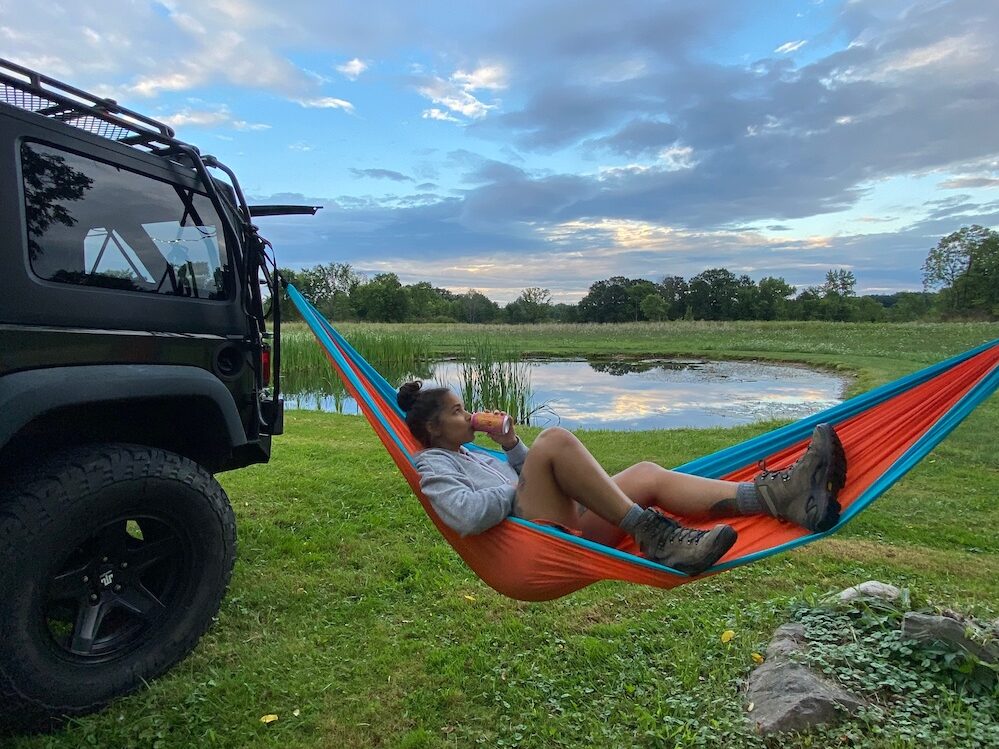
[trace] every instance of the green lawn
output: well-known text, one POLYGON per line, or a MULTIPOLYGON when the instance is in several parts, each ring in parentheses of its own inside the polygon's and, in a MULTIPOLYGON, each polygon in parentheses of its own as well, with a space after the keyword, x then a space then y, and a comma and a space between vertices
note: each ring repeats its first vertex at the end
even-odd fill
MULTIPOLYGON (((993 396, 910 474, 834 538, 671 591, 604 582, 556 602, 530 605, 501 598, 477 580, 434 529, 367 423, 359 417, 291 412, 270 464, 221 476, 239 521, 239 556, 231 589, 214 626, 191 657, 148 688, 52 735, 10 740, 12 747, 291 747, 644 746, 774 747, 831 746, 848 732, 868 747, 924 746, 887 722, 766 743, 749 729, 740 690, 775 627, 787 619, 789 606, 872 578, 910 588, 917 603, 955 608, 986 618, 999 616, 999 398, 993 396), (726 645, 720 635, 729 628, 737 635, 726 645), (277 722, 262 724, 264 714, 277 714, 277 722)), ((853 391, 877 384, 999 335, 999 325, 665 324, 660 325, 503 327, 509 341, 534 353, 703 354, 805 361, 859 373, 853 391)), ((774 427, 770 424, 734 429, 579 434, 611 472, 643 459, 675 465, 774 427)), ((961 726, 999 720, 957 703, 936 706, 934 744, 960 746, 961 726)), ((469 326, 391 326, 393 330, 431 332, 437 351, 453 350, 464 336, 485 332, 469 326)), ((999 690, 985 703, 999 705, 999 690)))

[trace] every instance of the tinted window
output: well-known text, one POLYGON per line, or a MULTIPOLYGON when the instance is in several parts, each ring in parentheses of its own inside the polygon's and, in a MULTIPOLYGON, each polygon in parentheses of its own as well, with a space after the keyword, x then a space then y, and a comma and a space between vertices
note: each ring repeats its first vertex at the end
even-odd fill
POLYGON ((201 193, 39 143, 24 143, 21 149, 29 259, 33 272, 45 280, 205 299, 228 298, 230 265, 220 221, 210 200, 201 193))

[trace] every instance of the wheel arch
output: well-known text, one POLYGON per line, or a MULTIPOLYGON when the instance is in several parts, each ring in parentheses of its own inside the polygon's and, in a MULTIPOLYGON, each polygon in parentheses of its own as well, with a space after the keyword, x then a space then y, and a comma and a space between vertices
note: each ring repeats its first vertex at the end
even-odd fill
POLYGON ((127 442, 161 448, 189 457, 212 471, 224 469, 228 456, 249 442, 237 407, 229 390, 217 377, 198 367, 170 365, 98 365, 51 368, 18 372, 0 379, 0 463, 41 456, 69 446, 103 442, 127 442))

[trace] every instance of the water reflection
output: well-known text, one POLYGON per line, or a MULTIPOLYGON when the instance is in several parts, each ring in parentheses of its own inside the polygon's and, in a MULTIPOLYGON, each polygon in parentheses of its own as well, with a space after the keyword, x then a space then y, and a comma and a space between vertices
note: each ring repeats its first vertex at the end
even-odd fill
MULTIPOLYGON (((846 381, 841 377, 796 366, 754 362, 657 359, 637 361, 531 360, 530 374, 534 405, 544 407, 530 420, 533 426, 560 425, 570 429, 580 428, 630 430, 693 427, 728 427, 765 419, 798 419, 839 403, 846 381)), ((458 380, 456 363, 444 361, 429 364, 418 373, 396 373, 392 380, 396 385, 412 376, 457 388, 458 380)), ((358 413, 354 400, 313 393, 305 396, 287 395, 289 406, 358 413)))

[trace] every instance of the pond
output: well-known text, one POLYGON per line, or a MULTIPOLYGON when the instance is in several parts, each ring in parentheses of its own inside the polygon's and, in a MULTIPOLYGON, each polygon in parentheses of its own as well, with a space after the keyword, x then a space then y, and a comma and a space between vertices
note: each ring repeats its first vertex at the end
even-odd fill
MULTIPOLYGON (((647 430, 692 427, 729 427, 767 419, 796 420, 839 403, 848 380, 843 377, 794 365, 739 361, 714 361, 695 359, 653 359, 621 361, 553 360, 527 360, 534 412, 529 423, 541 427, 558 425, 571 429, 647 430)), ((286 406, 358 414, 356 403, 348 397, 331 395, 328 388, 298 386, 298 392, 285 392, 286 406)), ((459 366, 453 359, 423 364, 418 372, 408 373, 430 383, 450 386, 458 390, 459 366)), ((398 384, 407 379, 409 375, 398 378, 398 384)))

